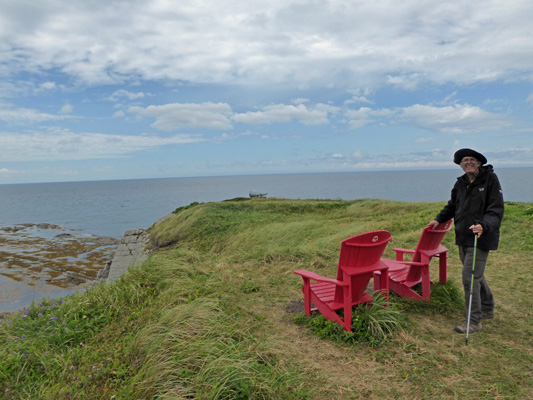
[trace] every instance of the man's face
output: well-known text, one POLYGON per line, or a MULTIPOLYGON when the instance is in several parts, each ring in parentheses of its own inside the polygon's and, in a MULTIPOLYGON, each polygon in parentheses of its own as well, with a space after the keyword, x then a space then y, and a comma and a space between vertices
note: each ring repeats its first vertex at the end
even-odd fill
POLYGON ((476 158, 472 157, 464 157, 461 161, 461 166, 465 173, 470 174, 474 174, 475 176, 478 172, 479 168, 481 164, 476 158))

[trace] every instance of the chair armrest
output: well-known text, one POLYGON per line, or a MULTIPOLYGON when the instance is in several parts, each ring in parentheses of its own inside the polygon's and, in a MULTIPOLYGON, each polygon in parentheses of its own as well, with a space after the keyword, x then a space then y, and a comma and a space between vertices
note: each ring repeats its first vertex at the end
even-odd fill
POLYGON ((405 254, 414 254, 416 250, 399 248, 395 248, 392 250, 396 252, 396 260, 399 261, 403 261, 404 255, 405 254))
POLYGON ((320 282, 325 282, 334 284, 340 286, 347 286, 350 284, 347 282, 345 282, 325 277, 322 276, 313 272, 305 270, 298 270, 294 271, 294 273, 303 277, 304 278, 311 279, 320 282))
POLYGON ((414 254, 415 252, 415 250, 409 249, 398 248, 394 248, 393 251, 403 253, 414 254))
POLYGON ((385 263, 389 266, 390 269, 399 264, 403 265, 420 266, 427 266, 428 264, 429 263, 421 262, 408 261, 394 260, 388 260, 384 259, 385 263))
POLYGON ((398 263, 406 265, 417 266, 426 266, 429 264, 427 263, 422 262, 404 261, 395 261, 398 263))

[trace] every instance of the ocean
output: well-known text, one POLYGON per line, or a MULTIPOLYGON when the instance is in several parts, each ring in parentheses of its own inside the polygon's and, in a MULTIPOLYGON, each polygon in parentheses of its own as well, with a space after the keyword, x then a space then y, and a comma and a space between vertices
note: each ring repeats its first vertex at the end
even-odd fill
MULTIPOLYGON (((148 179, 54 183, 16 184, 0 184, 0 227, 11 226, 15 224, 30 223, 36 224, 47 223, 100 236, 121 237, 126 230, 148 227, 177 208, 195 202, 211 202, 249 196, 250 191, 266 193, 268 197, 299 199, 334 199, 351 200, 367 198, 375 198, 402 201, 433 201, 445 203, 449 198, 451 189, 461 172, 456 169, 334 173, 291 174, 242 176, 148 179)), ((522 202, 533 202, 532 168, 504 168, 495 170, 501 182, 505 201, 522 202)))

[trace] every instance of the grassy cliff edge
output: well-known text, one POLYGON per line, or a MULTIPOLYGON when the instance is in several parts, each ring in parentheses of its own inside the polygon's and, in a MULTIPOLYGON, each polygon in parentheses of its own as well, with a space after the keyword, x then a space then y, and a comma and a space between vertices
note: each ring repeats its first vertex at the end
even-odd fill
MULTIPOLYGON (((393 247, 414 248, 422 229, 444 204, 423 202, 257 199, 235 199, 216 203, 194 204, 182 208, 149 229, 149 235, 154 252, 142 266, 131 270, 115 283, 99 285, 87 292, 37 304, 0 321, 0 399, 232 399, 485 398, 527 399, 533 397, 531 298, 531 268, 533 264, 532 203, 507 203, 499 250, 490 253, 486 275, 496 298, 496 318, 483 323, 484 331, 471 335, 468 348, 462 335, 455 334, 451 328, 463 318, 463 310, 439 313, 428 307, 402 307, 407 324, 379 346, 320 337, 294 320, 302 318, 301 278, 292 273, 297 269, 308 269, 334 278, 340 242, 349 236, 376 229, 390 230, 393 238, 384 255, 393 259, 393 247)), ((442 242, 450 251, 448 276, 459 290, 461 269, 452 231, 442 242)), ((432 279, 437 282, 436 260, 431 269, 432 279)))

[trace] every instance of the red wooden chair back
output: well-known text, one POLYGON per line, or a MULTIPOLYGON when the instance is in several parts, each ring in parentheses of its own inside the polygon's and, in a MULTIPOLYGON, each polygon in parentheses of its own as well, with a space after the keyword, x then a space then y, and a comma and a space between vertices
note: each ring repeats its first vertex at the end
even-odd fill
MULTIPOLYGON (((391 239, 391 233, 384 230, 378 230, 364 233, 349 238, 342 241, 339 259, 339 270, 342 268, 360 268, 369 266, 378 262, 380 259, 388 243, 391 239)), ((337 279, 342 278, 338 274, 337 279)))
MULTIPOLYGON (((450 231, 452 227, 452 220, 440 224, 432 229, 431 226, 426 226, 423 230, 415 251, 412 261, 419 262, 426 262, 429 264, 431 258, 442 251, 441 243, 446 233, 450 231)), ((417 279, 421 276, 421 272, 420 268, 410 268, 407 281, 413 281, 417 279)))
MULTIPOLYGON (((344 272, 349 272, 351 275, 362 275, 357 278, 352 280, 352 299, 359 298, 364 290, 365 290, 372 275, 371 267, 380 263, 380 259, 388 243, 391 239, 391 233, 384 230, 377 230, 360 234, 349 238, 342 241, 341 246, 337 275, 337 280, 344 280, 344 272)), ((339 287, 335 295, 336 301, 342 302, 342 291, 339 287)))

